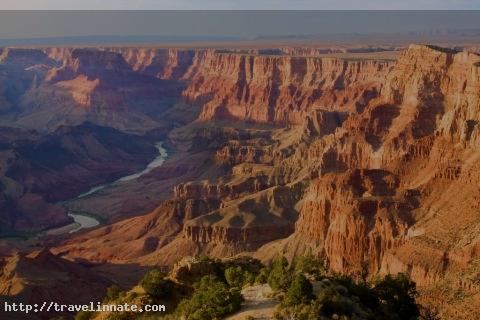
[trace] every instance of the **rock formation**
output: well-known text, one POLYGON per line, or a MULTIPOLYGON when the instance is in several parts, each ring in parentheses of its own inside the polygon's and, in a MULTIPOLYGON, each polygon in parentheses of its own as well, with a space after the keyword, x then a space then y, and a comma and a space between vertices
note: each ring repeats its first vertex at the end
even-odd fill
POLYGON ((104 181, 110 181, 141 168, 156 155, 156 150, 150 141, 119 132, 114 129, 101 127, 86 123, 76 127, 61 127, 54 132, 45 136, 38 137, 35 132, 16 129, 0 128, 3 144, 0 149, 1 172, 0 181, 1 200, 0 205, 1 233, 12 233, 39 230, 64 224, 71 221, 62 208, 54 205, 55 202, 67 199, 86 191, 92 186, 104 181))
MULTIPOLYGON (((319 52, 307 57, 308 50, 286 49, 269 51, 204 49, 200 50, 122 48, 47 50, 47 57, 62 62, 61 66, 51 67, 34 89, 17 90, 25 113, 19 123, 47 107, 31 105, 34 96, 50 103, 60 94, 67 95, 62 110, 86 110, 98 122, 105 113, 114 118, 129 114, 149 126, 159 126, 159 115, 172 119, 189 118, 181 122, 165 126, 169 145, 179 152, 173 174, 161 169, 143 179, 150 195, 158 194, 158 207, 147 214, 119 221, 72 237, 53 250, 70 259, 82 258, 97 263, 109 262, 145 265, 171 265, 183 256, 203 253, 223 257, 247 251, 266 261, 280 254, 290 257, 308 250, 322 255, 332 271, 354 274, 407 272, 432 297, 439 296, 436 282, 449 288, 441 300, 447 307, 455 298, 455 290, 465 291, 464 307, 478 298, 479 223, 478 214, 480 194, 479 186, 480 55, 425 45, 410 45, 395 61, 317 57, 319 52), (176 104, 164 113, 153 106, 164 97, 174 99, 176 104), (169 180, 170 194, 154 183, 169 180), (139 95, 152 99, 146 102, 134 100, 139 95), (184 174, 189 168, 197 169, 197 174, 184 174), (173 96, 167 92, 175 87, 173 96)), ((0 105, 14 105, 11 95, 0 91, 0 105)), ((131 131, 130 122, 113 121, 111 126, 131 131)), ((461 307, 453 311, 446 307, 445 316, 463 313, 461 307)))
MULTIPOLYGON (((53 255, 47 248, 27 255, 17 253, 3 260, 0 271, 0 293, 2 300, 11 303, 36 304, 41 305, 45 302, 53 301, 62 304, 84 304, 100 302, 103 297, 107 287, 111 285, 110 281, 75 263, 65 260, 53 255)), ((0 315, 6 319, 47 319, 53 316, 58 316, 57 312, 52 311, 35 314, 20 314, 6 311, 2 308, 0 315)), ((69 312, 63 312, 63 315, 67 316, 69 312)))
POLYGON ((349 61, 332 58, 281 57, 261 56, 231 53, 220 53, 205 51, 197 54, 187 75, 191 82, 183 94, 186 99, 203 103, 203 107, 199 120, 204 121, 213 119, 220 120, 239 120, 266 123, 289 124, 300 124, 308 111, 316 107, 349 111, 363 108, 377 93, 380 83, 391 66, 390 62, 374 61, 349 61))

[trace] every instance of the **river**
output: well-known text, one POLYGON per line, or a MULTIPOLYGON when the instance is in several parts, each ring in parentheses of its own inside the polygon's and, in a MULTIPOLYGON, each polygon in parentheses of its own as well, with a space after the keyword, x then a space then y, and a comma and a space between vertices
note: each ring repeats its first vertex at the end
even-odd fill
MULTIPOLYGON (((142 171, 122 177, 113 182, 96 186, 85 192, 76 197, 76 199, 83 198, 94 194, 106 188, 121 182, 131 181, 136 179, 150 172, 155 168, 160 167, 166 160, 168 156, 167 150, 163 146, 163 142, 157 142, 155 145, 158 151, 158 156, 145 167, 142 171)), ((101 223, 94 217, 89 215, 73 213, 68 213, 68 217, 69 216, 73 218, 77 227, 76 227, 68 232, 73 233, 78 231, 82 229, 91 228, 96 226, 101 223)))

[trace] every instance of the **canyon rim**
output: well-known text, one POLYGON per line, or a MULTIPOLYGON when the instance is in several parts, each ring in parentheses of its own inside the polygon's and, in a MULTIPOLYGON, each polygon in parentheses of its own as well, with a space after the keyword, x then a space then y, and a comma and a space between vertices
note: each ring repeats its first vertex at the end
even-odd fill
MULTIPOLYGON (((204 259, 232 260, 248 257, 267 266, 281 256, 290 261, 307 254, 322 260, 326 272, 359 280, 405 273, 418 286, 417 304, 434 308, 439 319, 478 319, 480 299, 480 43, 468 33, 448 32, 446 40, 439 41, 437 32, 425 42, 362 37, 334 42, 306 39, 277 38, 173 44, 38 45, 4 46, 0 54, 0 299, 40 305, 45 300, 68 304, 102 301, 106 290, 114 284, 131 294, 146 272, 156 269, 167 270, 173 279, 181 279, 183 271, 205 273, 204 259)), ((14 319, 53 319, 54 313, 10 316, 14 319)), ((71 320, 76 315, 68 312, 60 315, 71 320)), ((90 319, 111 319, 101 314, 90 319)))

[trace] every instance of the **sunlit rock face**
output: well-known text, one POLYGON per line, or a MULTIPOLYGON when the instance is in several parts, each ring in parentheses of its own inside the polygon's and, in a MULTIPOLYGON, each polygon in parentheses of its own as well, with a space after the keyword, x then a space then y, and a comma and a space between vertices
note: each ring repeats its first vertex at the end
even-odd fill
MULTIPOLYGON (((289 257, 306 252, 322 254, 332 271, 359 275, 368 270, 369 274, 407 272, 422 288, 441 282, 459 290, 475 292, 478 270, 479 245, 480 153, 480 58, 477 54, 421 45, 411 45, 394 60, 376 59, 366 60, 317 57, 321 51, 293 48, 261 50, 191 50, 148 48, 47 49, 43 51, 3 52, 0 83, 21 79, 15 88, 0 89, 0 107, 6 115, 17 109, 16 120, 19 125, 30 128, 42 126, 53 132, 64 124, 76 126, 86 120, 123 131, 145 134, 160 129, 168 145, 178 153, 174 160, 141 180, 145 188, 139 192, 138 185, 121 189, 128 198, 128 191, 138 192, 120 208, 129 208, 129 219, 117 214, 114 223, 74 237, 54 248, 69 258, 80 258, 95 262, 133 263, 140 265, 170 265, 185 255, 204 253, 220 257, 249 252, 266 261, 280 254, 289 257), (144 211, 131 213, 134 208, 148 208, 144 211)), ((27 208, 29 203, 48 209, 49 201, 25 192, 18 198, 18 207, 27 208)), ((110 199, 99 197, 78 205, 92 208, 110 199)), ((94 152, 80 134, 72 141, 94 152)), ((122 153, 119 145, 118 152, 103 158, 108 162, 122 153)), ((31 181, 26 170, 21 176, 25 183, 31 181)), ((3 196, 0 205, 7 206, 10 200, 3 196)))

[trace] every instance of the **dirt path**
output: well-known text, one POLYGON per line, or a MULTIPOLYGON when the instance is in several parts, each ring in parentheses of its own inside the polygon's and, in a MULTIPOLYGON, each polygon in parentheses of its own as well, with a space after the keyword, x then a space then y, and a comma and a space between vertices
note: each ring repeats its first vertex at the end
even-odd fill
POLYGON ((279 302, 271 298, 269 298, 272 292, 271 288, 266 284, 262 285, 258 285, 245 288, 241 291, 246 301, 242 305, 241 310, 235 314, 226 318, 228 320, 245 320, 247 316, 250 316, 257 320, 269 320, 273 318, 273 314, 275 309, 279 302))

